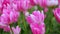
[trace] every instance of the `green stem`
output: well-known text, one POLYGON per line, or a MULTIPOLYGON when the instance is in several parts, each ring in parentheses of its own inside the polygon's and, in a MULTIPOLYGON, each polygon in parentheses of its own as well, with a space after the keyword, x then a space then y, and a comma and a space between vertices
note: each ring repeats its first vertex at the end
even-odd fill
POLYGON ((24 13, 22 17, 24 18, 22 18, 23 20, 22 21, 25 29, 24 30, 25 34, 27 34, 27 29, 25 19, 24 13))
POLYGON ((18 22, 18 26, 20 26, 20 17, 19 15, 18 22))
POLYGON ((24 28, 26 29, 25 18, 23 14, 23 20, 24 28))

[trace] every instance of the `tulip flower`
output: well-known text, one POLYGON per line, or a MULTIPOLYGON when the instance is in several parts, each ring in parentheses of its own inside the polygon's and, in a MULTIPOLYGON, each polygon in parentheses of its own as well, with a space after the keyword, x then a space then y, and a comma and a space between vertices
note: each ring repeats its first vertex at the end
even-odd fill
POLYGON ((44 13, 37 10, 38 11, 34 11, 33 13, 26 17, 26 19, 29 24, 33 34, 44 34, 45 33, 45 29, 44 18, 44 13))
POLYGON ((55 8, 57 9, 53 10, 54 15, 57 21, 60 23, 60 8, 55 8))
POLYGON ((14 34, 20 34, 21 28, 18 27, 20 26, 16 26, 16 28, 12 27, 12 30, 14 34))

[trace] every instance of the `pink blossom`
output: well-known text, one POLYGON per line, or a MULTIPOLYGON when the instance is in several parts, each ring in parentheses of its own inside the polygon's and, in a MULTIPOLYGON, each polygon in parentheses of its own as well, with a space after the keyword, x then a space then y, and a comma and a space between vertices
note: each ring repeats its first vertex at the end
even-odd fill
POLYGON ((4 13, 7 19, 8 20, 10 21, 5 23, 11 24, 13 22, 17 22, 19 16, 19 12, 14 9, 11 8, 11 6, 7 6, 7 7, 3 9, 3 13, 2 16, 4 13))
POLYGON ((39 23, 41 24, 30 24, 31 29, 33 34, 45 34, 45 27, 44 23, 39 23))
POLYGON ((12 30, 14 34, 19 34, 21 30, 22 29, 18 27, 20 26, 16 26, 16 28, 12 27, 12 30))
POLYGON ((30 4, 30 1, 28 0, 20 0, 20 9, 22 10, 26 10, 32 7, 30 4))
POLYGON ((10 26, 4 26, 3 28, 5 32, 11 31, 10 30, 10 26))
POLYGON ((30 0, 30 4, 33 5, 33 6, 38 4, 38 0, 30 0))
POLYGON ((58 1, 60 5, 60 0, 58 0, 58 1))
POLYGON ((7 6, 4 5, 4 7, 2 11, 2 14, 0 16, 0 28, 4 29, 3 30, 7 32, 10 31, 10 26, 8 25, 16 22, 17 22, 19 16, 19 12, 13 8, 12 8, 10 4, 7 4, 7 6))
POLYGON ((4 23, 5 22, 0 22, 0 28, 4 30, 5 32, 9 32, 10 30, 10 26, 4 23))
POLYGON ((9 10, 11 11, 8 10, 5 10, 4 8, 3 13, 4 12, 2 15, 1 16, 1 22, 4 22, 6 24, 11 24, 13 22, 17 22, 19 16, 19 12, 13 11, 9 10), (6 11, 6 12, 6 14, 5 12, 4 11, 6 11), (9 11, 8 13, 7 11, 9 11))
POLYGON ((8 17, 8 15, 4 14, 2 14, 1 17, 1 22, 5 24, 8 24, 10 21, 8 17))
POLYGON ((44 13, 39 11, 34 11, 33 13, 26 17, 27 22, 29 23, 33 34, 44 34, 45 33, 45 29, 44 18, 44 13))
POLYGON ((39 4, 42 8, 44 8, 48 6, 49 7, 53 6, 57 6, 58 4, 58 0, 38 0, 39 4))
POLYGON ((53 6, 57 6, 58 4, 58 0, 47 0, 47 4, 46 2, 47 6, 51 6, 49 7, 53 6))
POLYGON ((46 6, 47 0, 38 0, 39 5, 43 8, 45 8, 47 5, 46 6))
POLYGON ((16 5, 12 5, 13 0, 0 0, 0 28, 7 32, 10 31, 10 26, 9 25, 13 23, 17 22, 19 16, 19 12, 18 12, 16 7, 18 7, 16 5))
POLYGON ((10 0, 1 0, 3 1, 2 5, 6 5, 7 7, 7 4, 10 4, 10 0))
POLYGON ((29 24, 33 23, 37 23, 45 21, 44 20, 44 15, 42 11, 42 13, 39 11, 34 11, 33 13, 28 16, 27 17, 26 19, 29 24))
POLYGON ((31 8, 32 7, 29 0, 15 0, 13 1, 15 5, 16 5, 18 10, 23 11, 31 8))
POLYGON ((10 21, 15 22, 17 22, 19 16, 19 12, 13 11, 11 12, 10 13, 10 21))
POLYGON ((11 22, 10 21, 7 15, 6 14, 2 14, 0 17, 0 28, 7 32, 10 31, 10 26, 7 25, 11 22))
POLYGON ((54 15, 57 21, 60 23, 60 8, 55 8, 57 9, 53 10, 54 15))

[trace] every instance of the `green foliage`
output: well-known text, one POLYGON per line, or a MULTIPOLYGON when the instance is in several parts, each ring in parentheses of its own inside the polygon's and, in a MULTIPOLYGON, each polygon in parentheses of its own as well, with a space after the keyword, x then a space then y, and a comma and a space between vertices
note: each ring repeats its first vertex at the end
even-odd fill
POLYGON ((49 8, 49 10, 46 14, 45 22, 46 28, 46 34, 60 34, 60 25, 56 20, 54 17, 52 10, 52 8, 49 8), (58 28, 58 26, 59 26, 59 27, 58 28))

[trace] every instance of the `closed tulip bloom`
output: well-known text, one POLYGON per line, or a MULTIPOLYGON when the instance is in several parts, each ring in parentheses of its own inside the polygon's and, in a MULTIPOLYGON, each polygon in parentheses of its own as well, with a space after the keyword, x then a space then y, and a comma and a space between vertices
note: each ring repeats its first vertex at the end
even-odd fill
POLYGON ((53 10, 54 15, 57 21, 60 23, 60 8, 55 8, 57 9, 53 10))
POLYGON ((15 27, 17 28, 12 27, 12 30, 14 34, 20 34, 21 28, 18 26, 15 27))

